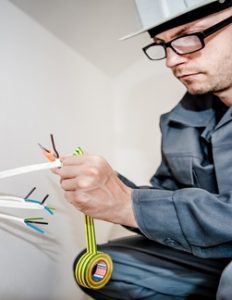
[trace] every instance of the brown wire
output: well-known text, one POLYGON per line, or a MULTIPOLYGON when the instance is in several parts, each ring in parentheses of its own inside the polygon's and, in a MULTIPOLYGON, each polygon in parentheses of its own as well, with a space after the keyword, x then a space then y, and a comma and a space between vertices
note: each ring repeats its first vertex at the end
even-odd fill
POLYGON ((57 159, 58 157, 59 159, 59 154, 56 148, 54 139, 53 134, 50 134, 52 146, 53 146, 53 149, 57 159))

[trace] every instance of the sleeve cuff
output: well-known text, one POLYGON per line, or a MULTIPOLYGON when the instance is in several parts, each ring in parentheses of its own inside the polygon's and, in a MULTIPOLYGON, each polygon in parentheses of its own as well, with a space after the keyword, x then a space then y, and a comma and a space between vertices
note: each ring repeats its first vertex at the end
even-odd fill
POLYGON ((173 196, 175 192, 163 190, 147 189, 135 189, 132 194, 133 204, 133 208, 135 217, 140 230, 147 238, 153 240, 171 247, 191 252, 191 248, 184 235, 179 222, 178 217, 173 200, 173 196))

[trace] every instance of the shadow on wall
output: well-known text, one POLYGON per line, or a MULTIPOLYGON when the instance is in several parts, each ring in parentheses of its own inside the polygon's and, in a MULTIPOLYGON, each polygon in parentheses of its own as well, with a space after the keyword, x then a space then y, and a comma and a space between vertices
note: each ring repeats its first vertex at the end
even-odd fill
MULTIPOLYGON (((160 146, 161 138, 159 124, 160 115, 172 109, 180 100, 185 91, 184 87, 168 72, 163 65, 148 65, 142 62, 133 69, 134 74, 140 73, 142 80, 136 80, 128 87, 122 87, 121 91, 117 90, 116 115, 115 119, 116 135, 117 166, 119 167, 120 172, 136 183, 142 185, 147 184, 150 178, 154 173, 160 162, 161 157, 160 152, 160 146)), ((121 86, 122 78, 116 87, 121 86)))

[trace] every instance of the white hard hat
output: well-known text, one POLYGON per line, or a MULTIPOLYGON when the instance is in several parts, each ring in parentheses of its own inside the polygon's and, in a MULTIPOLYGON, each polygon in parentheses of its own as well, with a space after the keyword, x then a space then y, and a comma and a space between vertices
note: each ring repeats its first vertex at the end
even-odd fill
POLYGON ((174 27, 187 23, 205 16, 221 10, 228 7, 232 7, 232 0, 134 0, 136 8, 137 13, 137 17, 139 21, 140 25, 140 29, 136 32, 130 34, 120 39, 122 40, 127 39, 131 37, 135 36, 141 33, 148 31, 152 37, 161 32, 174 27))

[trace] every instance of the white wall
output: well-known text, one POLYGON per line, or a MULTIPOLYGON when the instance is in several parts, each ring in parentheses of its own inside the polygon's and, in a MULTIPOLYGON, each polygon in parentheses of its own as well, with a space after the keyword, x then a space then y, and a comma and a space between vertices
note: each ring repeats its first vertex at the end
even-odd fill
MULTIPOLYGON (((115 139, 114 143, 115 163, 117 170, 138 185, 149 185, 149 180, 156 170, 160 163, 161 155, 160 149, 161 139, 159 125, 159 119, 161 114, 166 112, 173 108, 181 98, 184 92, 183 86, 175 79, 171 73, 165 66, 164 62, 155 62, 149 61, 144 55, 144 57, 117 77, 114 81, 112 87, 114 95, 114 135, 115 139)), ((111 230, 111 234, 115 237, 128 235, 128 233, 123 227, 115 225, 111 230)))
MULTIPOLYGON (((71 153, 76 146, 80 145, 90 152, 100 153, 113 162, 113 131, 112 92, 110 80, 101 72, 82 58, 6 0, 0 0, 0 80, 1 84, 0 95, 0 136, 1 140, 0 155, 0 170, 3 170, 45 161, 37 144, 39 142, 45 146, 50 147, 50 133, 54 134, 57 147, 61 153, 71 153)), ((47 202, 56 208, 56 213, 54 217, 43 215, 49 222, 46 235, 40 236, 11 223, 0 222, 0 237, 1 242, 0 253, 0 298, 6 300, 20 300, 81 299, 81 293, 74 282, 72 272, 72 263, 76 255, 84 245, 84 231, 83 216, 65 202, 56 177, 48 171, 39 172, 0 180, 0 192, 25 196, 32 187, 37 186, 37 191, 33 196, 39 200, 47 193, 51 194, 47 202)), ((30 216, 39 214, 35 211, 31 212, 11 210, 10 214, 30 216)), ((98 234, 98 242, 106 239, 108 225, 104 226, 105 230, 98 234)), ((101 222, 97 222, 96 228, 100 230, 103 226, 101 222)))
POLYGON ((114 109, 115 142, 116 162, 119 170, 133 180, 135 183, 143 185, 149 183, 150 178, 154 173, 160 162, 160 138, 159 119, 161 114, 166 112, 173 108, 181 98, 184 91, 183 87, 177 81, 165 66, 164 61, 158 62, 149 61, 145 56, 125 72, 120 75, 114 83, 113 87, 115 100, 114 109))
MULTIPOLYGON (((0 135, 1 139, 0 158, 0 170, 36 163, 45 161, 37 145, 38 141, 45 146, 50 146, 49 134, 54 133, 57 146, 61 153, 71 153, 76 145, 81 145, 89 152, 100 154, 107 158, 113 167, 139 184, 147 183, 159 162, 160 156, 160 136, 158 124, 160 113, 167 111, 175 105, 183 90, 170 75, 162 64, 148 61, 144 58, 112 81, 94 66, 65 45, 6 0, 0 0, 0 80, 1 84, 0 97, 0 135)), ((45 236, 39 236, 12 223, 0 222, 1 251, 0 267, 1 271, 0 280, 0 298, 6 300, 42 300, 85 299, 75 284, 72 273, 72 263, 75 256, 85 244, 84 235, 83 216, 65 202, 56 177, 48 171, 44 171, 0 180, 0 192, 25 196, 32 187, 36 186, 37 190, 34 195, 37 200, 49 193, 48 203, 56 208, 56 214, 52 217, 44 216, 49 222, 45 236)), ((97 221, 96 225, 98 242, 104 242, 108 237, 112 225, 97 221)), ((15 215, 31 216, 31 212, 14 211, 9 212, 15 215)), ((120 231, 119 227, 114 226, 114 235, 127 233, 120 231)))

